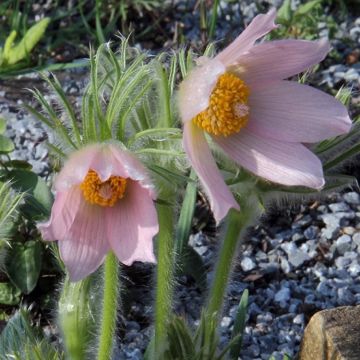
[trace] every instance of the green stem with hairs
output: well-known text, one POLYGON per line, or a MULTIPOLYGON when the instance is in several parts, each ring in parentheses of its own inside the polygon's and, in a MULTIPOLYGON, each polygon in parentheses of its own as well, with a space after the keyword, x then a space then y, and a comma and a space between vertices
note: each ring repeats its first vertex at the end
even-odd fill
POLYGON ((173 214, 172 207, 168 205, 158 204, 159 233, 157 240, 157 280, 155 306, 155 352, 156 358, 160 358, 163 351, 163 341, 166 337, 167 327, 172 308, 172 300, 174 268, 173 233, 173 214))
POLYGON ((240 212, 233 209, 230 210, 227 221, 227 227, 225 236, 216 266, 212 285, 210 290, 206 312, 211 317, 215 313, 217 314, 217 318, 220 319, 223 302, 226 294, 226 291, 229 280, 233 262, 237 254, 237 250, 241 241, 245 229, 252 220, 254 213, 253 209, 244 205, 241 208, 240 212))
POLYGON ((105 261, 104 270, 103 304, 99 340, 98 353, 97 360, 110 360, 112 355, 114 336, 116 327, 117 313, 117 309, 119 293, 118 265, 118 261, 115 255, 111 251, 107 256, 105 261))

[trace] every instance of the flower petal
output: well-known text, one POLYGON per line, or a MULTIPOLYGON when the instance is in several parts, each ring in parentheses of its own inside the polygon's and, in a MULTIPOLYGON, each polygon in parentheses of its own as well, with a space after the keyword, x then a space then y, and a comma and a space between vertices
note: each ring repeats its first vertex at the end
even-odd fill
POLYGON ((252 21, 245 29, 234 41, 215 57, 215 59, 220 60, 225 66, 229 66, 235 63, 239 60, 240 56, 252 48, 256 40, 262 37, 272 30, 278 26, 274 23, 276 16, 276 9, 273 8, 266 14, 257 15, 252 21))
POLYGON ((266 42, 253 47, 247 53, 242 55, 236 66, 236 71, 241 78, 249 85, 257 86, 262 86, 267 82, 274 80, 282 80, 297 74, 322 61, 330 50, 330 46, 327 40, 323 39, 319 41, 289 40, 283 40, 266 42))
POLYGON ((205 57, 202 57, 198 59, 199 66, 196 66, 189 74, 180 85, 178 96, 178 101, 181 118, 184 123, 191 120, 198 114, 207 108, 209 104, 209 98, 219 76, 226 70, 224 65, 219 61, 215 59, 210 60, 205 57))
POLYGON ((260 137, 250 132, 246 129, 242 129, 239 133, 228 137, 213 137, 217 144, 237 163, 257 175, 273 182, 289 186, 304 186, 312 188, 319 189, 324 185, 324 181, 321 161, 309 150, 304 145, 297 143, 289 143, 260 137))
POLYGON ((152 199, 156 199, 156 193, 155 188, 146 168, 144 166, 138 159, 127 150, 121 149, 117 146, 111 143, 110 148, 113 156, 116 162, 114 165, 114 171, 112 175, 116 175, 121 176, 125 178, 129 178, 140 183, 143 188, 147 189, 152 199), (123 171, 123 174, 120 172, 123 171))
POLYGON ((287 81, 278 81, 273 83, 268 87, 259 89, 252 92, 249 99, 250 117, 247 127, 248 130, 260 136, 290 142, 300 142, 313 143, 331 137, 346 133, 350 130, 351 122, 346 108, 341 103, 333 97, 323 92, 309 86, 287 81))
POLYGON ((52 207, 51 214, 49 221, 36 224, 41 233, 44 240, 47 241, 52 241, 59 240, 63 239, 73 223, 77 212, 79 208, 82 195, 80 189, 74 185, 72 188, 68 190, 63 192, 59 192, 56 194, 54 203, 52 207))
POLYGON ((159 228, 156 209, 152 199, 147 190, 142 187, 139 182, 129 181, 128 183, 125 197, 119 201, 115 206, 106 208, 106 212, 107 236, 112 249, 120 261, 126 265, 130 265, 135 261, 152 262, 156 262, 153 252, 153 237, 158 233, 159 228))
POLYGON ((197 174, 206 193, 209 198, 210 205, 213 212, 216 222, 218 222, 226 216, 230 208, 234 208, 239 210, 239 205, 235 200, 231 192, 225 183, 213 157, 204 135, 203 131, 191 122, 184 124, 183 146, 192 166, 197 174))
POLYGON ((91 163, 101 148, 101 144, 95 144, 83 148, 75 152, 69 157, 61 171, 55 179, 54 186, 55 190, 59 191, 63 191, 68 189, 74 185, 76 185, 82 182, 90 168, 91 163))
POLYGON ((101 144, 96 144, 88 146, 78 151, 71 155, 58 175, 55 182, 55 189, 63 191, 76 184, 81 183, 90 169, 96 171, 102 181, 106 181, 111 175, 119 176, 132 179, 141 182, 144 187, 149 191, 154 198, 156 197, 154 188, 145 168, 137 158, 124 148, 115 143, 105 143, 101 144))
POLYGON ((109 245, 106 236, 106 224, 104 207, 88 204, 82 197, 79 209, 71 227, 65 235, 63 239, 59 239, 59 247, 61 256, 68 270, 71 281, 77 281, 87 276, 96 270, 103 262, 106 254, 109 250, 109 245))

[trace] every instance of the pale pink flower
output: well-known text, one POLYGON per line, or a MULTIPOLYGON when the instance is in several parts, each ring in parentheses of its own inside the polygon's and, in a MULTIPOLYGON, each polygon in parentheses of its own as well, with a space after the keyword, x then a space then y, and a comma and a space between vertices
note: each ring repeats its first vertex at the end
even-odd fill
POLYGON ((313 143, 348 132, 351 124, 346 108, 334 98, 309 86, 284 80, 305 70, 324 59, 329 50, 329 45, 327 41, 280 40, 255 44, 258 39, 277 27, 274 23, 277 11, 271 10, 266 14, 257 16, 234 42, 212 59, 204 57, 198 59, 198 65, 180 85, 179 96, 179 107, 184 129, 183 143, 185 151, 207 194, 216 220, 219 221, 225 217, 230 208, 239 209, 239 205, 226 185, 209 148, 208 141, 214 142, 234 161, 256 175, 273 182, 289 186, 303 186, 319 189, 325 184, 320 160, 303 143, 313 143))
POLYGON ((155 262, 152 240, 159 230, 156 209, 154 203, 155 191, 144 167, 134 156, 127 151, 114 144, 94 144, 86 147, 72 154, 56 178, 54 183, 55 199, 49 221, 38 225, 44 239, 50 241, 58 240, 60 254, 69 272, 71 281, 77 281, 92 273, 102 264, 107 253, 112 250, 121 262, 130 266, 134 261, 155 262))

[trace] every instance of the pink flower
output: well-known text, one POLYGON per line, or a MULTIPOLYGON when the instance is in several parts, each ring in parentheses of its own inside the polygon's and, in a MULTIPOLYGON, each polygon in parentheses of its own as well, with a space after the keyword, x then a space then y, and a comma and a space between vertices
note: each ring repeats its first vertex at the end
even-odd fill
POLYGON ((208 196, 216 221, 225 217, 230 208, 240 208, 223 179, 209 148, 208 141, 214 142, 234 161, 258 176, 283 185, 292 186, 303 186, 319 189, 325 184, 320 160, 303 143, 313 143, 348 132, 351 124, 346 108, 334 98, 309 86, 283 80, 305 70, 324 59, 329 50, 328 41, 281 40, 255 44, 256 40, 262 37, 276 27, 274 23, 276 12, 272 10, 266 14, 257 16, 235 41, 212 59, 203 57, 198 60, 198 65, 180 85, 179 96, 179 107, 184 129, 183 144, 192 166, 196 172, 208 196))
POLYGON ((159 229, 156 210, 153 201, 156 193, 143 165, 132 155, 127 151, 114 144, 96 144, 84 148, 72 154, 55 180, 54 188, 56 192, 55 199, 49 221, 38 225, 44 239, 50 241, 58 240, 60 253, 63 260, 68 270, 72 281, 78 281, 95 271, 103 262, 105 257, 109 250, 113 251, 122 263, 129 265, 136 261, 155 262, 152 239, 159 229))

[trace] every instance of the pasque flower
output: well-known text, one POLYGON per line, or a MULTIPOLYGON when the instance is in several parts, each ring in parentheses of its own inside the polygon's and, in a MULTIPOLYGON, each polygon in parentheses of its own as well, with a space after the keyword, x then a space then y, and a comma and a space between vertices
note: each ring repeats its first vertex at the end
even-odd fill
POLYGON ((136 261, 155 262, 152 239, 158 232, 158 224, 157 215, 154 203, 155 191, 143 165, 130 153, 115 143, 90 145, 72 154, 56 178, 54 183, 55 199, 49 221, 38 225, 44 239, 49 241, 58 240, 60 254, 69 272, 71 281, 78 281, 96 270, 103 262, 106 255, 111 249, 122 263, 129 265, 136 261))
POLYGON ((275 9, 265 14, 256 16, 246 29, 226 48, 212 59, 200 57, 195 68, 180 85, 178 100, 180 112, 184 128, 183 143, 185 151, 207 194, 216 220, 220 221, 227 213, 230 208, 239 209, 239 205, 226 185, 212 155, 208 144, 209 140, 215 143, 234 161, 256 175, 273 182, 289 186, 303 186, 319 189, 325 184, 320 160, 303 143, 313 143, 348 132, 351 124, 346 108, 334 98, 312 87, 295 82, 284 80, 305 70, 324 59, 329 50, 328 41, 279 40, 255 44, 255 42, 276 27, 274 22, 276 15, 275 9))

